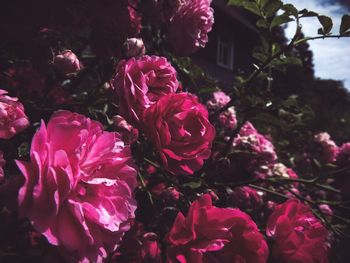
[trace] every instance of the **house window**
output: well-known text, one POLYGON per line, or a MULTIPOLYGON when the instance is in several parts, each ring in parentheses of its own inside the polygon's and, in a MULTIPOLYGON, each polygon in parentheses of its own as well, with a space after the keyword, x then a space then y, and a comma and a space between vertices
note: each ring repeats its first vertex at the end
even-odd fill
POLYGON ((223 40, 219 35, 218 39, 217 52, 217 64, 220 66, 230 70, 233 70, 234 60, 234 46, 232 41, 227 41, 223 40))

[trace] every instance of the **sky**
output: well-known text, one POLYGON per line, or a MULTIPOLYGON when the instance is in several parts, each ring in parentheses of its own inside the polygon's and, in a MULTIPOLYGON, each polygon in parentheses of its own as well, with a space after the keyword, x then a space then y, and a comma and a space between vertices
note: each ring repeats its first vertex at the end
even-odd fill
MULTIPOLYGON (((324 39, 309 41, 310 47, 312 49, 315 68, 315 76, 325 79, 334 79, 343 81, 346 88, 350 91, 350 38, 344 38, 340 39, 324 39)), ((334 34, 338 34, 342 15, 348 13, 348 9, 338 4, 326 4, 327 1, 317 0, 284 0, 283 3, 290 3, 296 6, 299 10, 305 8, 316 12, 320 14, 329 16, 332 18, 334 26, 332 32, 334 34)), ((303 18, 301 21, 303 33, 307 36, 317 36, 317 31, 320 26, 317 18, 303 18)), ((291 38, 295 31, 295 24, 291 23, 286 30, 287 37, 291 38)))

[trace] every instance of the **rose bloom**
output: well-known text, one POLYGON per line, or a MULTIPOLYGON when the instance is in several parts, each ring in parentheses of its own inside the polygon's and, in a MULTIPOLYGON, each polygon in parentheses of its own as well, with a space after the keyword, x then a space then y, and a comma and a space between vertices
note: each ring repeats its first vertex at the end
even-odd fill
POLYGON ((169 245, 167 253, 167 262, 171 263, 202 262, 209 262, 226 263, 235 262, 262 263, 267 261, 268 255, 268 248, 263 236, 259 231, 256 225, 248 215, 238 209, 226 208, 219 208, 212 205, 211 199, 209 194, 205 194, 191 205, 186 218, 181 212, 178 214, 167 238, 169 245))
POLYGON ((177 55, 184 56, 190 55, 199 49, 204 47, 208 41, 208 33, 211 31, 214 20, 213 10, 210 6, 212 0, 185 0, 171 20, 167 34, 167 40, 171 45, 173 50, 177 55))
POLYGON ((123 60, 118 65, 116 74, 112 82, 119 100, 120 110, 120 114, 131 124, 135 125, 139 124, 141 118, 144 110, 157 101, 163 96, 167 94, 176 92, 179 84, 176 75, 176 71, 165 58, 154 56, 144 56, 139 59, 132 58, 129 60, 123 60))
POLYGON ((223 107, 232 100, 231 99, 226 93, 225 93, 221 91, 217 91, 213 93, 213 98, 207 101, 206 105, 208 109, 213 110, 217 110, 223 107))
POLYGON ((17 98, 14 98, 6 95, 7 91, 0 89, 0 138, 5 139, 10 139, 15 135, 22 131, 29 126, 29 122, 28 118, 25 114, 23 105, 19 102, 17 98))
POLYGON ((295 262, 316 263, 328 262, 327 256, 328 248, 327 240, 328 232, 326 228, 322 224, 313 214, 309 206, 305 205, 299 201, 294 199, 289 199, 288 201, 275 207, 275 208, 268 220, 266 233, 270 237, 274 239, 273 252, 273 256, 280 262, 294 263, 295 262))
POLYGON ((71 50, 64 50, 54 58, 54 64, 55 68, 63 74, 68 74, 75 73, 82 69, 83 67, 78 58, 71 50))
POLYGON ((233 149, 237 151, 243 151, 239 154, 239 158, 245 168, 249 172, 253 172, 263 165, 267 166, 272 164, 276 161, 277 157, 274 148, 273 144, 263 135, 258 132, 250 122, 246 122, 241 129, 236 137, 233 142, 233 149))
POLYGON ((136 171, 133 165, 130 148, 125 146, 118 133, 104 131, 101 124, 82 115, 66 111, 58 111, 53 114, 47 126, 43 122, 33 138, 30 153, 30 162, 17 161, 17 164, 25 179, 25 183, 20 189, 18 194, 19 212, 20 217, 28 217, 36 230, 44 235, 50 244, 62 247, 62 252, 73 262, 85 262, 89 260, 93 262, 100 262, 106 257, 108 253, 114 250, 125 232, 129 230, 130 219, 134 217, 136 202, 133 196, 133 192, 137 185, 136 176, 136 171))
POLYGON ((168 171, 174 174, 185 174, 190 175, 201 168, 205 159, 210 157, 212 141, 215 139, 215 130, 208 120, 208 113, 204 106, 198 102, 197 96, 186 93, 180 93, 176 94, 169 94, 163 97, 155 104, 146 110, 144 114, 145 132, 148 137, 153 142, 160 153, 160 156, 164 166, 168 171))
POLYGON ((220 114, 218 118, 220 126, 229 130, 232 130, 236 128, 237 126, 237 121, 235 108, 232 106, 225 111, 220 114))
POLYGON ((329 134, 325 132, 321 133, 320 133, 314 136, 315 137, 315 141, 321 145, 322 149, 322 158, 324 162, 331 163, 335 161, 336 161, 338 153, 339 153, 339 148, 333 140, 331 140, 331 138, 329 134))

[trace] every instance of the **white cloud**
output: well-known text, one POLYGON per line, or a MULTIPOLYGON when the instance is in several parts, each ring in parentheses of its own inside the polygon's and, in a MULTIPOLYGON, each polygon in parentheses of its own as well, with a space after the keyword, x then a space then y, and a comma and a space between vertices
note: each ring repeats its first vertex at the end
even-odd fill
MULTIPOLYGON (((314 55, 315 75, 318 77, 330 79, 344 80, 345 87, 350 90, 350 38, 344 38, 340 39, 325 39, 309 41, 309 43, 314 55)), ((316 12, 320 14, 332 17, 334 26, 332 32, 333 34, 337 34, 340 26, 342 14, 348 13, 346 9, 340 5, 336 4, 328 5, 323 3, 319 0, 284 0, 284 3, 290 3, 294 5, 299 9, 305 8, 316 12)), ((306 36, 317 36, 317 31, 320 26, 317 18, 303 18, 301 21, 303 31, 306 36)), ((286 30, 287 37, 292 37, 295 31, 295 26, 291 24, 286 30)))

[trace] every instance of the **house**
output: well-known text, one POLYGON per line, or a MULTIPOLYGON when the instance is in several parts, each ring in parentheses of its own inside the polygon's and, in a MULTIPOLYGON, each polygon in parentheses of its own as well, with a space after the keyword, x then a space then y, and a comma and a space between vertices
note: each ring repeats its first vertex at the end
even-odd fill
POLYGON ((243 10, 227 5, 227 1, 223 0, 213 0, 212 5, 214 12, 214 18, 215 22, 211 31, 208 36, 209 40, 205 48, 200 50, 192 56, 193 61, 207 73, 217 79, 220 85, 228 88, 232 86, 236 72, 251 72, 253 60, 251 56, 253 48, 258 45, 260 38, 259 33, 255 26, 255 18, 248 13, 244 13, 243 10))

